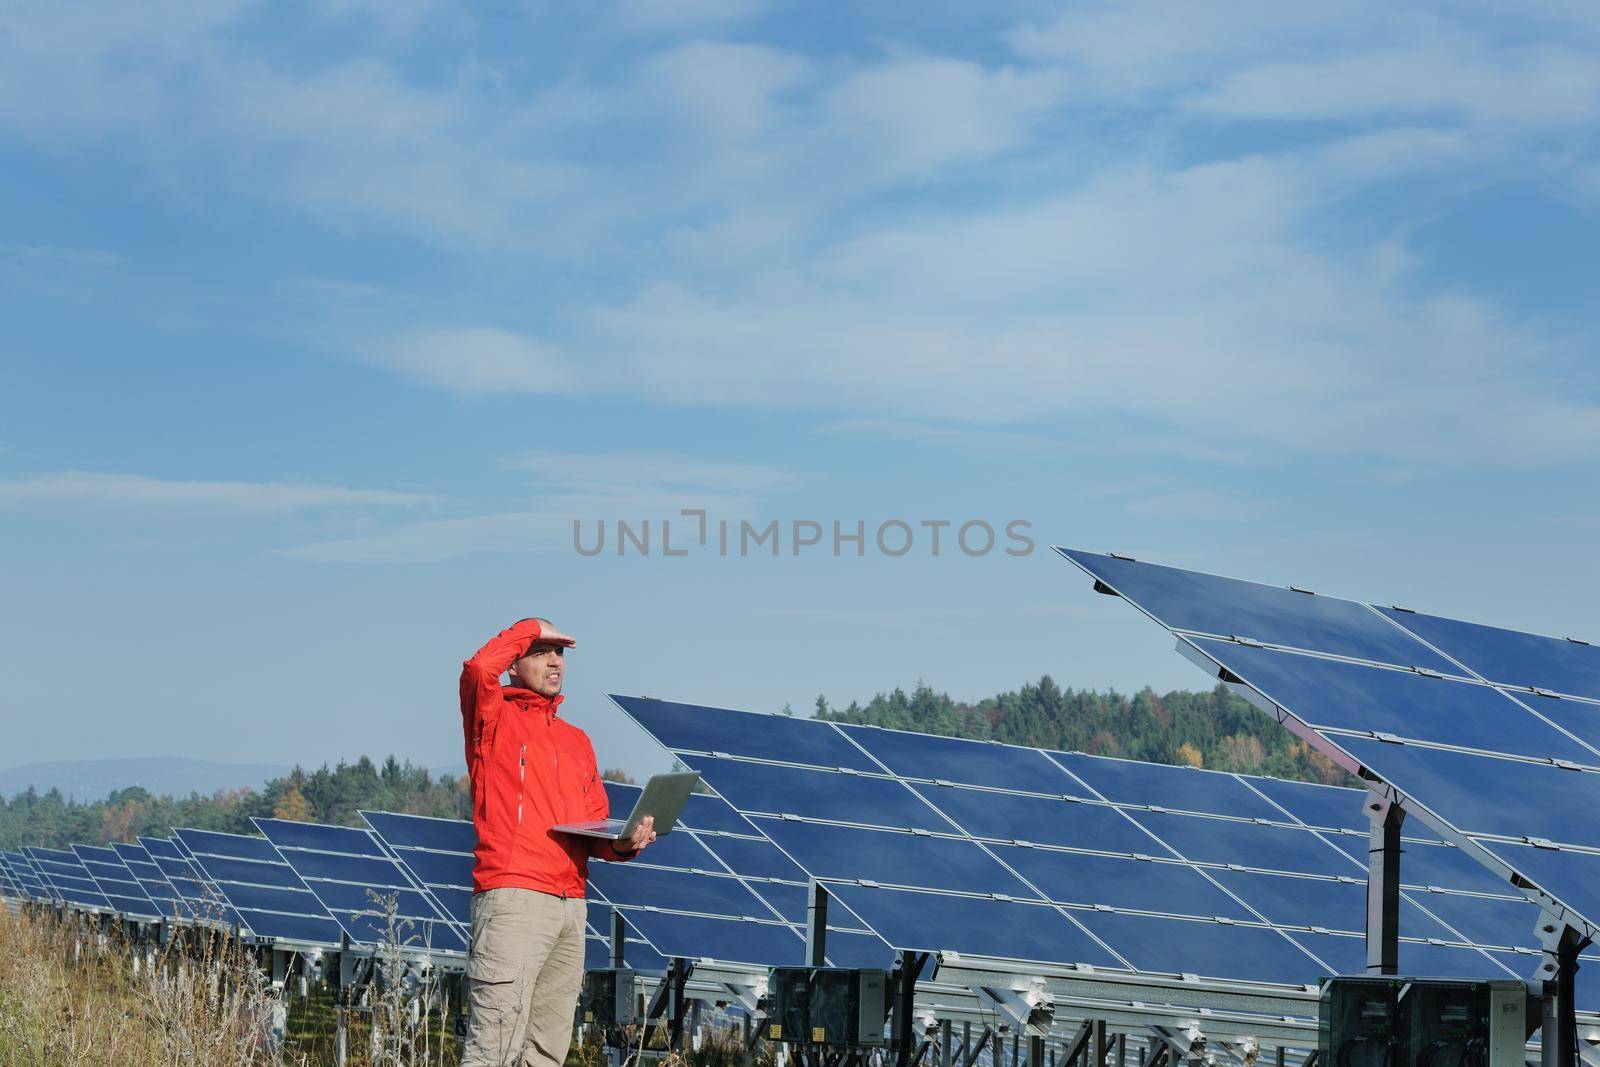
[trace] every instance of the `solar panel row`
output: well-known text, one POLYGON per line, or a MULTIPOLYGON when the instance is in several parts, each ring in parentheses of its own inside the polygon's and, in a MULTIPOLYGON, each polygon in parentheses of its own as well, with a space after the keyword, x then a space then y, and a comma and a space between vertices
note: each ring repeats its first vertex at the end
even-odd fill
POLYGON ((1196 657, 1353 771, 1359 767, 1401 792, 1405 809, 1423 817, 1498 873, 1502 887, 1515 877, 1542 890, 1593 928, 1600 928, 1600 833, 1589 815, 1600 801, 1600 650, 1583 641, 1534 635, 1440 617, 1078 551, 1057 551, 1177 635, 1196 657))
MULTIPOLYGON (((892 946, 1264 981, 1313 982, 1322 975, 1363 969, 1366 838, 1362 791, 1320 786, 617 696, 620 707, 689 766, 801 869, 823 880, 861 923, 892 946)), ((1538 963, 1533 945, 1534 905, 1426 830, 1407 846, 1403 963, 1415 973, 1523 977, 1538 963)))

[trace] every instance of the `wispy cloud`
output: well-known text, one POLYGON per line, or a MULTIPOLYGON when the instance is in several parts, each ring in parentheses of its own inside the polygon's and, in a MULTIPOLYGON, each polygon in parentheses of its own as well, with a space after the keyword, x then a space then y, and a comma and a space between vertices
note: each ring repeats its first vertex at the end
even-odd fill
POLYGON ((695 492, 770 492, 797 488, 806 478, 797 471, 762 465, 754 465, 667 452, 589 453, 536 452, 515 457, 505 463, 508 469, 528 472, 540 483, 589 491, 603 490, 609 493, 671 489, 695 492))
POLYGON ((584 377, 556 349, 535 339, 506 329, 480 326, 417 330, 375 346, 372 357, 418 383, 464 394, 528 393, 555 394, 578 391, 584 377))
POLYGON ((583 523, 585 545, 594 544, 598 522, 605 522, 615 545, 615 523, 622 519, 639 532, 648 523, 653 551, 660 552, 665 520, 675 526, 674 543, 681 549, 698 531, 698 518, 682 516, 683 509, 703 509, 711 520, 753 518, 764 495, 789 490, 804 481, 799 472, 670 453, 635 452, 622 454, 532 453, 510 458, 504 468, 527 477, 529 506, 512 510, 396 523, 355 535, 325 539, 279 551, 280 555, 323 563, 419 564, 483 554, 573 553, 575 523, 583 523))
POLYGON ((184 516, 197 514, 244 517, 279 517, 295 514, 351 509, 429 509, 442 505, 446 499, 436 495, 299 482, 183 481, 128 474, 68 471, 0 481, 0 507, 23 509, 70 507, 146 515, 184 516))

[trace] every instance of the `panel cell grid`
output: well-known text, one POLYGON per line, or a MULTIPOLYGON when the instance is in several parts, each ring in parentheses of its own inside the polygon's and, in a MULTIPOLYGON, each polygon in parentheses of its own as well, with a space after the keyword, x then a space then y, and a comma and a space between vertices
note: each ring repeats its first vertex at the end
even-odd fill
POLYGON ((369 830, 301 823, 275 819, 253 819, 254 823, 357 946, 375 947, 390 940, 411 951, 465 953, 467 945, 459 929, 369 830))

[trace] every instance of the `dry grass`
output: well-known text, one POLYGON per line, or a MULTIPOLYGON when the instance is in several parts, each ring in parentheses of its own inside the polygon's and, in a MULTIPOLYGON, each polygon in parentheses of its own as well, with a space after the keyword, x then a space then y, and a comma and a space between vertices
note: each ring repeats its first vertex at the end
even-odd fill
POLYGON ((264 981, 252 959, 225 938, 201 938, 182 953, 173 945, 146 958, 114 933, 104 934, 75 918, 62 919, 49 912, 14 916, 0 909, 0 1065, 7 1067, 76 1067, 80 1065, 184 1065, 188 1067, 251 1067, 283 1063, 266 1045, 271 1003, 264 981))
MULTIPOLYGON (((273 1009, 278 1003, 254 956, 227 937, 197 937, 156 950, 130 945, 117 933, 102 934, 79 919, 43 910, 13 915, 0 906, 0 1067, 163 1067, 322 1067, 336 1062, 333 1026, 337 1007, 328 991, 315 989, 309 1002, 289 997, 286 1048, 272 1049, 269 1039, 273 1009)), ((431 972, 419 971, 412 954, 420 945, 388 900, 374 909, 388 912, 388 944, 378 952, 376 981, 366 988, 365 1003, 348 1014, 347 1063, 353 1067, 442 1067, 456 1064, 460 1054, 450 1026, 453 1006, 431 972)), ((736 1031, 707 1031, 700 1048, 668 1052, 664 1026, 634 1027, 624 1033, 632 1064, 665 1067, 745 1067, 744 1051, 736 1031)), ((597 1030, 590 1027, 569 1053, 567 1067, 605 1067, 608 1059, 597 1030)), ((772 1046, 759 1043, 752 1067, 772 1067, 772 1046)))

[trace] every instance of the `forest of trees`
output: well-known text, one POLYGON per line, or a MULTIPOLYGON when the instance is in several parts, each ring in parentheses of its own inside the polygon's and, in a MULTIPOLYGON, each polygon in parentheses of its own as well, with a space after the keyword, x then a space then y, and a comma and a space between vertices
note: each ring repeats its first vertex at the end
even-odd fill
POLYGON ((974 704, 961 703, 920 683, 909 695, 902 689, 876 696, 864 707, 855 702, 843 709, 830 708, 824 696, 818 696, 815 711, 817 718, 1162 763, 1177 764, 1332 784, 1348 784, 1342 769, 1221 685, 1207 692, 1180 690, 1160 696, 1147 687, 1131 697, 1114 692, 1062 689, 1047 674, 1038 681, 974 704))
MULTIPOLYGON (((919 683, 909 695, 901 689, 835 710, 819 695, 815 712, 818 718, 1143 760, 1338 784, 1347 782, 1341 769, 1220 685, 1209 692, 1175 691, 1160 697, 1148 688, 1130 697, 1113 692, 1063 689, 1046 675, 1038 681, 974 704, 960 703, 919 683)), ((138 786, 118 790, 96 803, 71 803, 57 789, 42 794, 32 789, 0 802, 0 849, 31 845, 101 844, 143 835, 168 837, 175 826, 251 834, 251 816, 360 826, 359 809, 395 811, 442 817, 470 818, 470 801, 466 777, 438 776, 390 756, 380 767, 367 757, 310 772, 298 769, 261 787, 179 798, 154 796, 138 786)), ((632 782, 622 770, 607 769, 602 778, 632 782)))

